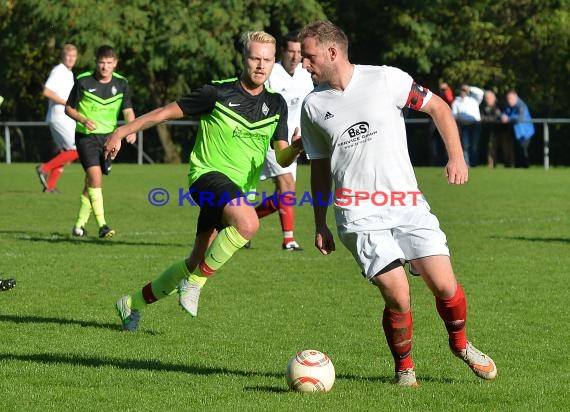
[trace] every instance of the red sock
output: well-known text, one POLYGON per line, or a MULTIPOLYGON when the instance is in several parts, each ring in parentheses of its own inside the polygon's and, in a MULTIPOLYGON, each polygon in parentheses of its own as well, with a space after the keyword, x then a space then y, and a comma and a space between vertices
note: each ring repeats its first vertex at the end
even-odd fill
POLYGON ((411 311, 403 313, 393 311, 386 307, 383 313, 382 323, 387 342, 395 362, 395 372, 415 367, 414 366, 411 355, 412 343, 412 318, 411 311))
POLYGON ((53 169, 49 175, 47 183, 48 187, 46 189, 51 190, 55 189, 58 180, 60 176, 63 171, 63 167, 58 167, 53 169))
POLYGON ((154 295, 152 291, 152 286, 150 281, 149 283, 145 285, 142 289, 142 295, 144 299, 147 304, 151 304, 157 301, 158 300, 154 295))
POLYGON ((449 342, 452 349, 457 350, 464 349, 467 344, 467 339, 465 330, 465 326, 467 314, 467 308, 466 299, 461 285, 458 282, 456 294, 451 299, 441 299, 436 297, 436 305, 438 313, 444 322, 449 336, 449 342))
POLYGON ((274 202, 272 197, 268 197, 270 198, 265 198, 263 202, 259 205, 257 206, 255 210, 258 217, 258 218, 262 218, 271 214, 277 211, 277 207, 274 202))
POLYGON ((78 159, 78 154, 77 150, 66 150, 62 151, 46 163, 42 165, 42 170, 47 173, 49 173, 53 170, 57 168, 61 167, 78 159))
POLYGON ((279 215, 281 223, 283 233, 288 235, 284 235, 284 241, 287 241, 287 239, 294 240, 293 234, 294 222, 294 209, 295 197, 293 193, 286 193, 279 196, 279 215))

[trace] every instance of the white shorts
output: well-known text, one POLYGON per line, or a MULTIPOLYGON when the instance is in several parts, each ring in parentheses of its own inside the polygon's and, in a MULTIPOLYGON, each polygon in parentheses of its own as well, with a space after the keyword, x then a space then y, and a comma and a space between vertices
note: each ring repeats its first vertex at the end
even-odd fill
POLYGON ((276 160, 275 151, 271 149, 269 149, 266 154, 265 163, 260 176, 260 180, 265 180, 289 173, 293 174, 293 179, 296 180, 297 163, 296 161, 287 167, 284 168, 279 165, 276 160))
POLYGON ((338 235, 345 246, 351 253, 361 268, 363 275, 369 279, 376 275, 389 264, 397 260, 403 262, 428 256, 443 255, 449 256, 446 235, 440 228, 438 219, 429 210, 427 204, 402 208, 386 216, 374 215, 338 226, 338 235))
POLYGON ((64 115, 65 116, 54 118, 49 124, 50 132, 55 143, 59 149, 68 150, 76 150, 75 139, 75 134, 76 122, 68 116, 64 115))

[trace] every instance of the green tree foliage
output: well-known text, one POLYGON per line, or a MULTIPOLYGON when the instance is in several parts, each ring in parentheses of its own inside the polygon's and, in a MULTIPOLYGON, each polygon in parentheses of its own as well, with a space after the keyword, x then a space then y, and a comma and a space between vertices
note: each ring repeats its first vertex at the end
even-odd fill
MULTIPOLYGON (((136 112, 142 113, 173 100, 197 86, 210 80, 238 75, 241 65, 238 47, 241 33, 250 30, 268 30, 277 37, 310 21, 325 16, 317 1, 257 0, 223 0, 219 1, 183 0, 63 0, 55 2, 50 0, 0 0, 0 54, 3 60, 0 70, 0 77, 4 79, 2 93, 8 98, 5 110, 11 117, 19 120, 42 119, 46 103, 41 97, 42 85, 52 66, 57 62, 61 45, 68 42, 73 43, 78 47, 80 55, 75 72, 93 68, 95 49, 102 44, 110 44, 117 49, 120 59, 117 71, 128 78, 133 89, 136 112)), ((170 162, 179 161, 179 146, 173 145, 167 128, 163 127, 158 131, 165 153, 165 160, 170 162)))
MULTIPOLYGON (((93 67, 95 48, 106 42, 116 47, 120 55, 119 71, 129 79, 133 87, 137 113, 142 113, 176 98, 204 82, 237 74, 240 66, 237 48, 240 33, 246 30, 264 29, 278 36, 307 22, 327 16, 345 30, 351 41, 350 54, 355 63, 395 65, 404 69, 430 88, 436 89, 439 81, 446 81, 456 88, 463 82, 495 89, 501 96, 507 89, 516 88, 528 104, 535 116, 564 117, 568 115, 567 93, 570 75, 569 43, 570 33, 570 0, 397 0, 355 0, 351 1, 331 0, 222 0, 216 1, 184 0, 0 0, 0 93, 6 97, 1 117, 22 120, 40 120, 46 105, 40 94, 47 73, 57 61, 62 43, 73 42, 81 52, 76 72, 93 67)), ((173 145, 166 130, 159 133, 167 161, 177 160, 179 148, 173 145)))
POLYGON ((344 28, 351 40, 351 57, 358 63, 395 65, 408 71, 435 90, 440 80, 457 87, 464 82, 495 89, 500 94, 511 88, 516 88, 529 104, 535 114, 554 116, 567 116, 567 106, 559 103, 568 101, 566 94, 569 84, 570 65, 569 52, 570 26, 570 0, 476 0, 467 2, 463 0, 410 0, 392 1, 356 0, 352 2, 336 1, 336 22, 344 28))

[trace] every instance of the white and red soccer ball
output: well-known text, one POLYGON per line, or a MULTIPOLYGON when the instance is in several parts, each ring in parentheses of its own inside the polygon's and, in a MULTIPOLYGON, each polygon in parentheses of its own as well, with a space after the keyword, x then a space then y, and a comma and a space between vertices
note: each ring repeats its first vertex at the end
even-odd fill
POLYGON ((326 354, 316 350, 304 350, 299 352, 289 360, 286 372, 286 380, 288 385, 292 390, 300 392, 327 392, 331 390, 335 380, 335 370, 331 360, 326 354))

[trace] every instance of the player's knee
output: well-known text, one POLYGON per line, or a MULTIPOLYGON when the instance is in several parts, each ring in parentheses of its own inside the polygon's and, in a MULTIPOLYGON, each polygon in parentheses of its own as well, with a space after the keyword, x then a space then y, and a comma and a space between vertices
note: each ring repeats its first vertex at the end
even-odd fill
POLYGON ((244 216, 238 219, 237 220, 235 226, 237 230, 241 236, 247 239, 251 239, 259 229, 259 220, 255 214, 252 215, 244 216))

